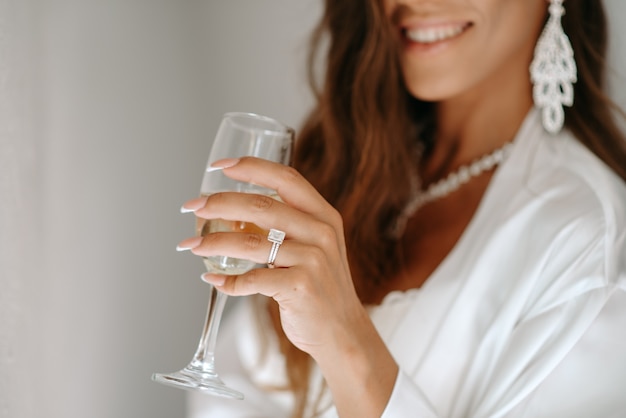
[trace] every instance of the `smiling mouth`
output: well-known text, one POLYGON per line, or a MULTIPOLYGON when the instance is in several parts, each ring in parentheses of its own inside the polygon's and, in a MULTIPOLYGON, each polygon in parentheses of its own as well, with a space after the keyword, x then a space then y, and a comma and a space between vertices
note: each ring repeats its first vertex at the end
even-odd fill
POLYGON ((471 25, 471 23, 464 23, 460 24, 453 24, 418 28, 404 29, 403 32, 405 38, 412 42, 423 44, 432 44, 448 40, 457 37, 467 30, 471 25))

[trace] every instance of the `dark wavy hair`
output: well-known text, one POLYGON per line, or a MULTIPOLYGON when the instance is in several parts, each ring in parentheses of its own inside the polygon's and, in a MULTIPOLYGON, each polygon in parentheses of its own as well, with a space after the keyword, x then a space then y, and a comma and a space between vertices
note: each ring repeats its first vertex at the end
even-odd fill
MULTIPOLYGON (((295 166, 343 215, 350 264, 356 288, 362 301, 369 302, 375 287, 397 272, 401 254, 398 242, 388 232, 408 199, 411 174, 415 169, 414 151, 419 129, 433 124, 433 105, 411 98, 404 84, 399 63, 395 36, 383 9, 382 0, 326 0, 324 14, 312 37, 309 60, 310 78, 317 102, 301 130, 295 153, 295 166), (314 70, 321 51, 325 51, 325 71, 319 83, 314 70)), ((578 68, 578 81, 575 85, 575 101, 573 107, 566 109, 565 124, 576 137, 620 176, 626 180, 626 141, 614 119, 615 112, 622 114, 605 93, 606 79, 607 23, 603 2, 599 0, 567 0, 563 24, 572 44, 578 68)), ((311 362, 310 357, 290 344, 281 329, 277 306, 271 300, 269 310, 286 362, 290 388, 297 396, 293 417, 302 417, 306 408, 311 362)))

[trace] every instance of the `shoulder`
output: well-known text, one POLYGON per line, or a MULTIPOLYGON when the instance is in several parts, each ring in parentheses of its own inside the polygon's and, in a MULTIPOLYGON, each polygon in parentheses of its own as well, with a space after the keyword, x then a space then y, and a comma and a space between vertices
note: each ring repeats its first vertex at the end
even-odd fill
POLYGON ((533 243, 549 253, 552 261, 562 260, 561 269, 576 266, 575 276, 585 275, 601 277, 604 284, 626 282, 626 183, 602 161, 568 131, 552 136, 540 129, 534 131, 534 138, 527 138, 530 146, 526 149, 520 187, 534 211, 529 229, 542 237, 550 236, 549 240, 533 243))
POLYGON ((626 183, 602 161, 570 133, 566 131, 554 136, 546 134, 541 130, 534 139, 534 147, 529 150, 525 174, 522 179, 522 189, 541 204, 541 215, 552 221, 575 221, 583 233, 586 228, 591 235, 606 234, 608 238, 626 230, 626 183))

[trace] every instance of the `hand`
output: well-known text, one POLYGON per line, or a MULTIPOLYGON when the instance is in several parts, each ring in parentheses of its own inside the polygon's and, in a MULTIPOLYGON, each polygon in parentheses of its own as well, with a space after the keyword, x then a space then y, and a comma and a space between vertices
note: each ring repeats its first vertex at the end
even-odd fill
MULTIPOLYGON (((240 193, 220 193, 188 202, 182 207, 194 210, 196 216, 208 219, 218 218, 251 222, 265 229, 275 228, 286 232, 286 237, 278 252, 275 262, 276 269, 256 269, 239 276, 204 275, 205 280, 213 284, 226 294, 239 296, 259 293, 275 299, 279 304, 282 324, 287 337, 299 348, 314 355, 318 349, 331 346, 340 335, 344 335, 366 314, 355 292, 348 265, 341 216, 294 168, 250 157, 239 160, 234 166, 232 161, 225 161, 224 174, 234 179, 253 183, 276 190, 284 203, 266 196, 240 193)), ((221 255, 249 259, 259 263, 266 263, 272 245, 265 236, 245 233, 214 233, 203 238, 199 237, 182 242, 180 247, 191 246, 194 254, 204 256, 221 255)))

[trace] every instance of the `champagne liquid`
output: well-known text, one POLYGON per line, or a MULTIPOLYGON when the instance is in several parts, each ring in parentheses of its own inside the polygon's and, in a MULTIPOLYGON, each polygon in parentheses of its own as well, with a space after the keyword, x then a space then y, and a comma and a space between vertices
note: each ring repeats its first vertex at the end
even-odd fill
MULTIPOLYGON (((230 275, 235 275, 242 274, 258 266, 254 261, 224 256, 212 256, 202 258, 208 272, 230 275)), ((268 231, 264 230, 252 223, 237 221, 231 221, 222 219, 204 220, 199 219, 199 235, 205 236, 211 233, 218 232, 236 232, 255 233, 267 237, 268 231)))
MULTIPOLYGON (((198 235, 206 236, 211 233, 218 232, 233 232, 254 233, 263 236, 268 236, 268 231, 261 228, 253 223, 220 219, 212 219, 206 220, 201 218, 197 218, 196 230, 198 235)), ((229 275, 237 275, 245 273, 254 268, 261 266, 253 261, 225 256, 212 256, 203 258, 204 263, 208 272, 229 275)), ((280 200, 279 195, 270 195, 273 199, 280 200)))

